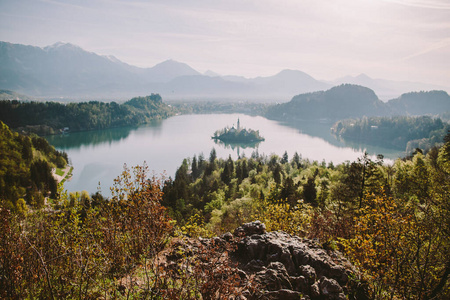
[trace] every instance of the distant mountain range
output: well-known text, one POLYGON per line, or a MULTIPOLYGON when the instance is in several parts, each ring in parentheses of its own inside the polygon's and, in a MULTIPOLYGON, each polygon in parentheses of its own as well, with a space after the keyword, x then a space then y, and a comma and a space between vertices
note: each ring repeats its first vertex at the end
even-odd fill
POLYGON ((150 68, 141 68, 129 65, 112 56, 102 56, 85 50, 73 44, 60 42, 43 48, 5 42, 0 42, 0 89, 11 90, 34 97, 80 99, 128 99, 134 96, 158 93, 166 100, 177 99, 207 99, 211 100, 222 99, 257 100, 279 102, 286 102, 295 95, 328 89, 339 83, 354 83, 370 87, 379 95, 388 95, 397 97, 402 93, 417 90, 444 89, 445 88, 416 83, 396 82, 378 79, 372 79, 364 75, 343 78, 333 82, 320 81, 303 72, 296 70, 284 70, 273 76, 267 77, 247 78, 236 76, 220 76, 212 70, 202 74, 186 64, 170 60, 165 61, 150 68))
POLYGON ((386 102, 381 101, 371 89, 362 86, 349 84, 343 84, 324 91, 319 91, 311 93, 301 94, 294 97, 288 102, 275 105, 269 107, 266 116, 270 119, 285 121, 306 120, 315 120, 334 121, 349 118, 359 118, 365 116, 369 117, 380 116, 404 116, 427 115, 436 115, 450 111, 450 97, 446 91, 412 92, 403 94, 399 97, 386 102))
POLYGON ((338 85, 347 83, 352 84, 364 86, 374 90, 379 98, 384 101, 395 98, 402 94, 410 92, 426 91, 435 90, 445 90, 450 93, 449 87, 444 87, 442 86, 416 82, 400 81, 394 81, 382 79, 375 79, 371 78, 365 74, 361 74, 355 77, 349 76, 343 77, 331 82, 334 85, 338 85))

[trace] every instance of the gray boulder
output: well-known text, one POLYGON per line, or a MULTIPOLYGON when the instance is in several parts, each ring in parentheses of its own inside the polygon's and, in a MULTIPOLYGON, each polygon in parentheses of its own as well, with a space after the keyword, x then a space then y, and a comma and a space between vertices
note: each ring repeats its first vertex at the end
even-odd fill
POLYGON ((241 269, 251 276, 266 290, 262 299, 300 299, 299 294, 311 299, 345 299, 344 289, 348 284, 351 277, 356 272, 354 268, 339 252, 322 249, 316 242, 287 234, 283 232, 266 232, 263 222, 257 222, 247 223, 236 229, 234 235, 241 238, 237 243, 237 248, 232 256, 239 264, 241 269))

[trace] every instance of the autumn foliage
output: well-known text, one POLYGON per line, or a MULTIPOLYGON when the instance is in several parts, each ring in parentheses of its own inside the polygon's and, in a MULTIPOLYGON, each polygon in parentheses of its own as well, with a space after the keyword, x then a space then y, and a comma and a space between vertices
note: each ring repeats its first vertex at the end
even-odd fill
POLYGON ((147 167, 143 165, 129 169, 125 167, 124 172, 116 180, 111 190, 112 198, 107 200, 97 196, 74 204, 63 199, 54 206, 61 210, 36 211, 25 216, 14 215, 3 206, 0 210, 0 298, 13 299, 33 298, 52 299, 91 299, 96 298, 111 299, 135 297, 149 299, 227 299, 230 294, 239 295, 244 287, 240 282, 237 270, 228 260, 229 245, 216 245, 213 241, 205 245, 197 243, 196 252, 180 247, 175 247, 171 239, 180 240, 187 239, 174 231, 174 223, 168 216, 164 207, 160 204, 161 196, 160 183, 154 178, 147 178, 147 167), (164 260, 164 251, 172 251, 178 258, 175 265, 169 265, 164 260))
POLYGON ((113 298, 120 296, 120 292, 117 288, 117 279, 131 273, 138 265, 142 264, 142 258, 151 258, 164 246, 172 231, 172 223, 160 203, 161 193, 158 182, 154 179, 146 179, 146 166, 133 168, 134 177, 127 168, 117 180, 113 190, 113 198, 109 200, 98 199, 79 203, 72 207, 63 205, 59 211, 38 211, 22 219, 10 213, 6 208, 2 207, 0 211, 1 222, 0 263, 1 298, 21 299, 26 297, 51 299, 100 297, 113 298))
POLYGON ((328 250, 341 250, 359 270, 352 282, 363 285, 372 299, 445 299, 450 297, 450 134, 441 148, 434 148, 425 154, 418 150, 412 157, 398 160, 392 165, 384 165, 381 156, 375 162, 366 154, 355 162, 346 162, 337 166, 303 160, 297 154, 289 161, 287 155, 266 157, 255 155, 235 161, 218 159, 214 150, 207 161, 202 157, 185 160, 174 178, 161 182, 155 177, 149 178, 146 165, 124 169, 111 189, 111 198, 106 199, 99 193, 90 196, 86 193, 68 195, 60 190, 60 197, 44 209, 31 210, 27 213, 16 213, 7 205, 0 206, 0 298, 14 299, 31 298, 56 299, 90 298, 207 299, 224 299, 255 287, 243 285, 236 269, 227 258, 232 249, 212 243, 189 244, 192 240, 234 230, 240 224, 257 219, 265 223, 268 231, 282 230, 295 235, 316 239, 328 250), (170 264, 164 260, 163 252, 176 259, 170 264))

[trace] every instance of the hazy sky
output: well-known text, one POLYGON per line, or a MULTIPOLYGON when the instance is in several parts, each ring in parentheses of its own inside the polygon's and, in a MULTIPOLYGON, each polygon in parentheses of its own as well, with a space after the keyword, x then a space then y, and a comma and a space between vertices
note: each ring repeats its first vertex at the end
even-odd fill
POLYGON ((186 63, 201 72, 212 70, 222 75, 242 75, 248 77, 272 75, 284 69, 302 70, 316 78, 329 80, 344 76, 365 73, 374 78, 416 81, 450 86, 450 0, 199 0, 0 0, 0 40, 9 42, 40 46, 45 46, 61 41, 73 43, 88 51, 104 55, 113 55, 124 62, 141 67, 150 67, 167 59, 172 59, 186 63))

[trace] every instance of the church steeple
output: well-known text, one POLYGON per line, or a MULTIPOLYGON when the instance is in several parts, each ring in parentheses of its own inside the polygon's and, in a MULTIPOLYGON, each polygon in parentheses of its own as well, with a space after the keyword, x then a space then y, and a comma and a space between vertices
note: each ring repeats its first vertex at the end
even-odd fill
POLYGON ((241 130, 240 129, 240 121, 238 117, 237 126, 237 131, 241 130))

